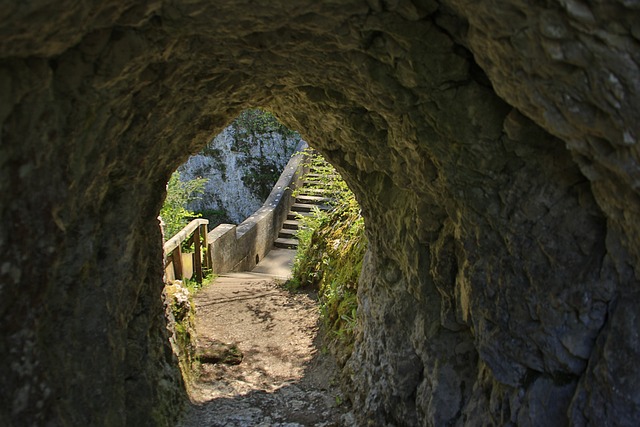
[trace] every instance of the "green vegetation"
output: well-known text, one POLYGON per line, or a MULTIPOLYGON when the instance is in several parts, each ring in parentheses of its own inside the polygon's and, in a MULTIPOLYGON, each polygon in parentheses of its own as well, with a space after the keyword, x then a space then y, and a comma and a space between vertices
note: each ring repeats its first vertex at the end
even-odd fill
POLYGON ((214 147, 211 141, 199 154, 210 158, 213 160, 213 164, 208 167, 201 170, 197 171, 196 175, 200 175, 204 176, 210 173, 214 170, 219 171, 223 180, 227 179, 226 175, 227 167, 226 163, 223 160, 223 151, 219 148, 214 147))
POLYGON ((364 221, 361 215, 360 208, 353 194, 334 169, 330 166, 318 155, 311 155, 313 171, 321 174, 317 187, 330 189, 328 194, 332 201, 332 209, 327 213, 315 208, 313 215, 300 218, 301 227, 298 233, 299 246, 293 269, 293 278, 289 285, 294 288, 309 286, 317 287, 319 291, 319 299, 322 318, 330 338, 330 345, 339 362, 347 358, 352 349, 357 322, 356 316, 357 304, 356 293, 363 259, 367 246, 367 242, 364 231, 364 221))
POLYGON ((164 227, 165 241, 170 239, 189 223, 193 219, 201 215, 186 209, 188 203, 199 198, 204 192, 204 188, 207 181, 205 178, 197 178, 192 180, 182 181, 179 172, 175 171, 172 175, 167 185, 167 196, 160 212, 160 216, 164 223, 164 227))
POLYGON ((271 192, 281 173, 281 170, 275 161, 264 158, 247 158, 244 162, 248 171, 242 178, 243 183, 251 192, 255 196, 260 200, 265 201, 271 192))
POLYGON ((189 279, 184 279, 183 282, 184 287, 186 287, 191 295, 195 295, 198 291, 206 287, 214 281, 217 276, 213 274, 209 269, 206 273, 203 273, 203 278, 202 283, 196 282, 195 278, 189 279))

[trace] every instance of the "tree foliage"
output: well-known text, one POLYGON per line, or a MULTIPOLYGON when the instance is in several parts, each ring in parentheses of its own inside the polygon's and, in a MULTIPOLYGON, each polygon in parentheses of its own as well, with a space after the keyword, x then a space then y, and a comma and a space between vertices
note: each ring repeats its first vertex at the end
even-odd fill
POLYGON ((203 178, 197 178, 190 180, 182 181, 179 172, 175 171, 167 184, 167 196, 160 212, 160 216, 164 223, 164 229, 165 241, 171 238, 183 228, 194 218, 202 216, 187 209, 188 203, 201 197, 204 192, 204 189, 207 179, 203 178))

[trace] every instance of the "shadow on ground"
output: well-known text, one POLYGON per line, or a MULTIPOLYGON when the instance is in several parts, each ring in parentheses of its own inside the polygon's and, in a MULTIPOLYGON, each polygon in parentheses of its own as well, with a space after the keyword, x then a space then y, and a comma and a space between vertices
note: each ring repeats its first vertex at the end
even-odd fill
POLYGON ((263 276, 249 277, 246 273, 239 276, 218 278, 214 284, 197 295, 195 299, 197 310, 196 328, 200 346, 208 346, 213 342, 224 343, 230 348, 237 348, 242 355, 240 364, 202 363, 200 378, 190 386, 191 405, 179 427, 221 426, 241 427, 256 426, 334 426, 349 425, 349 417, 342 414, 346 411, 340 391, 333 381, 337 371, 334 359, 321 350, 319 332, 319 313, 316 294, 307 292, 290 292, 278 283, 263 276))

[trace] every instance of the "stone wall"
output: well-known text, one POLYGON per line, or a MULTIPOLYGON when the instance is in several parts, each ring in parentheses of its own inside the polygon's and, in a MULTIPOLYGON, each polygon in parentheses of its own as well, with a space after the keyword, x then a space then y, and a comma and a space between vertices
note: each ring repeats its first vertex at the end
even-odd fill
POLYGON ((309 148, 305 142, 301 141, 297 148, 298 152, 291 157, 274 186, 269 196, 261 207, 254 212, 239 225, 225 224, 220 224, 208 233, 208 248, 212 266, 212 273, 217 275, 232 272, 253 270, 256 266, 272 249, 285 220, 295 200, 292 195, 295 190, 301 186, 302 180, 308 169, 305 163, 306 156, 303 150, 309 148))
POLYGON ((639 7, 632 1, 588 2, 573 0, 544 2, 447 0, 249 1, 112 0, 93 4, 65 1, 9 3, 0 10, 0 144, 0 350, 0 417, 17 425, 171 425, 184 399, 162 321, 162 249, 156 218, 169 174, 242 110, 255 105, 270 108, 336 166, 361 201, 371 244, 360 286, 359 337, 345 376, 360 424, 383 425, 566 425, 638 425, 640 399, 638 266, 640 261, 639 134, 639 7))

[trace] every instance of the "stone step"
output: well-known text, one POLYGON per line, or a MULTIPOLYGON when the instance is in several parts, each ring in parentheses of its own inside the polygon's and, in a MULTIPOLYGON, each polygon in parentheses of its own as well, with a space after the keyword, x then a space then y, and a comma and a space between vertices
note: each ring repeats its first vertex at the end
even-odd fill
POLYGON ((295 198, 297 203, 306 204, 311 204, 320 205, 330 201, 330 199, 326 197, 321 196, 309 195, 299 195, 295 198))
POLYGON ((295 212, 311 212, 314 207, 321 207, 315 204, 305 203, 295 203, 291 206, 291 210, 295 212))
POLYGON ((273 245, 278 248, 297 249, 298 241, 295 237, 296 232, 299 228, 298 216, 309 216, 313 214, 311 212, 315 206, 324 210, 328 209, 327 203, 330 199, 324 196, 329 192, 326 188, 329 184, 326 178, 330 179, 337 175, 331 174, 332 169, 324 163, 312 166, 312 171, 304 176, 303 185, 299 190, 294 203, 284 222, 276 240, 273 245))
POLYGON ((334 177, 336 176, 335 172, 332 169, 319 167, 319 168, 312 167, 311 169, 306 175, 312 174, 312 175, 316 176, 320 175, 321 176, 329 176, 334 177))
POLYGON ((325 181, 321 181, 317 179, 310 179, 304 178, 301 183, 305 186, 303 187, 320 188, 327 188, 329 185, 329 183, 325 181))
POLYGON ((299 227, 299 222, 296 220, 295 220, 288 219, 283 222, 283 227, 284 229, 297 230, 299 227))
POLYGON ((305 173, 305 178, 308 178, 312 180, 320 180, 324 181, 329 180, 333 180, 339 178, 339 176, 335 174, 330 174, 318 173, 310 172, 306 174, 305 173))
POLYGON ((276 247, 290 249, 297 249, 298 244, 298 240, 297 239, 285 238, 277 238, 274 244, 276 247))
POLYGON ((297 220, 299 214, 300 215, 304 217, 313 215, 312 214, 311 212, 299 212, 289 211, 287 218, 289 220, 297 220))
POLYGON ((315 195, 326 194, 330 192, 330 190, 326 188, 316 187, 302 187, 298 189, 298 193, 304 195, 308 194, 309 195, 315 195))
POLYGON ((318 167, 333 168, 329 163, 323 160, 317 159, 313 159, 310 163, 311 167, 318 167))
POLYGON ((279 233, 278 236, 280 238, 294 239, 296 237, 297 231, 297 230, 292 229, 282 228, 279 233))

